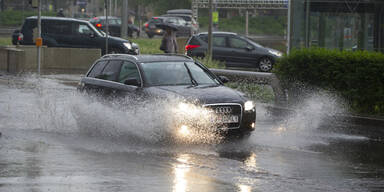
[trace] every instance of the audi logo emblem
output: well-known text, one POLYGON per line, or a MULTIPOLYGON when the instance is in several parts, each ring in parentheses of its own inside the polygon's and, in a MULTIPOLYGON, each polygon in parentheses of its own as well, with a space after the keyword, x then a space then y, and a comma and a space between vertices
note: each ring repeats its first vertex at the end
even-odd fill
POLYGON ((216 113, 231 113, 232 112, 232 108, 230 107, 217 107, 215 110, 216 113))

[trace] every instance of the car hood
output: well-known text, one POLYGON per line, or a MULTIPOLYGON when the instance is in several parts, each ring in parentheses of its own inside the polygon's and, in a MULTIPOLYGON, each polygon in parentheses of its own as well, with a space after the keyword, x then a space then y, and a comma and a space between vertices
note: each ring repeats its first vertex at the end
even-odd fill
POLYGON ((118 42, 130 42, 128 40, 121 38, 113 36, 110 36, 109 34, 108 39, 109 41, 118 42))
POLYGON ((223 86, 197 86, 193 87, 189 86, 158 86, 154 87, 148 88, 152 95, 160 96, 164 96, 173 97, 171 96, 181 97, 184 99, 191 101, 196 101, 202 104, 225 103, 243 103, 246 99, 243 93, 237 91, 227 87, 223 86))

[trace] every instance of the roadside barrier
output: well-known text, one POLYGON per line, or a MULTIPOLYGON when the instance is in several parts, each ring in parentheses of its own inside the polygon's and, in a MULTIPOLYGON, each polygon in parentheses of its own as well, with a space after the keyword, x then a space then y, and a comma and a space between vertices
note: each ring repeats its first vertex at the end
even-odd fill
POLYGON ((286 106, 287 102, 287 98, 282 87, 281 86, 278 78, 272 73, 255 72, 245 71, 234 70, 218 69, 210 69, 212 72, 219 76, 224 76, 228 77, 231 81, 237 81, 258 84, 270 85, 272 87, 275 97, 275 105, 282 106, 286 106))

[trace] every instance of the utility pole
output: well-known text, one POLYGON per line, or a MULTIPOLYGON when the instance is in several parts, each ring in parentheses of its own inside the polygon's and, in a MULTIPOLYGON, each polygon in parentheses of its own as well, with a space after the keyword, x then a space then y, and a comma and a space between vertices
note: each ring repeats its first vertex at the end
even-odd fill
POLYGON ((108 13, 108 0, 105 0, 105 8, 106 24, 106 37, 105 44, 106 42, 105 49, 105 54, 108 54, 108 44, 109 32, 109 28, 108 13))
POLYGON ((292 0, 288 0, 288 15, 287 20, 288 18, 287 25, 288 25, 287 28, 287 54, 289 54, 291 49, 291 43, 292 45, 291 39, 292 25, 291 27, 292 23, 292 8, 293 8, 292 4, 292 0))
POLYGON ((209 58, 210 61, 212 57, 212 30, 213 22, 212 17, 213 5, 212 1, 214 0, 209 0, 209 19, 208 36, 208 46, 207 55, 209 58))
POLYGON ((249 14, 248 9, 246 9, 245 14, 246 17, 245 18, 246 25, 245 28, 245 36, 247 36, 247 38, 249 34, 248 30, 249 24, 249 14))
POLYGON ((128 0, 123 0, 123 6, 121 10, 122 10, 122 14, 120 15, 122 15, 121 36, 123 38, 127 38, 128 21, 128 0))
POLYGON ((41 63, 41 48, 42 44, 41 31, 41 8, 42 4, 41 1, 43 0, 38 0, 38 38, 36 40, 37 52, 38 56, 37 54, 38 71, 38 75, 40 75, 41 63))

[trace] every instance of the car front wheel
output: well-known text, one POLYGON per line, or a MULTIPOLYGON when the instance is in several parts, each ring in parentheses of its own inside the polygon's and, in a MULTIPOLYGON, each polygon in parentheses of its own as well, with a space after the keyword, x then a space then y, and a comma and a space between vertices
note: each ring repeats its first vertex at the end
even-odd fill
POLYGON ((259 61, 259 67, 260 71, 265 72, 270 72, 272 70, 273 62, 271 58, 267 57, 262 57, 259 61))

